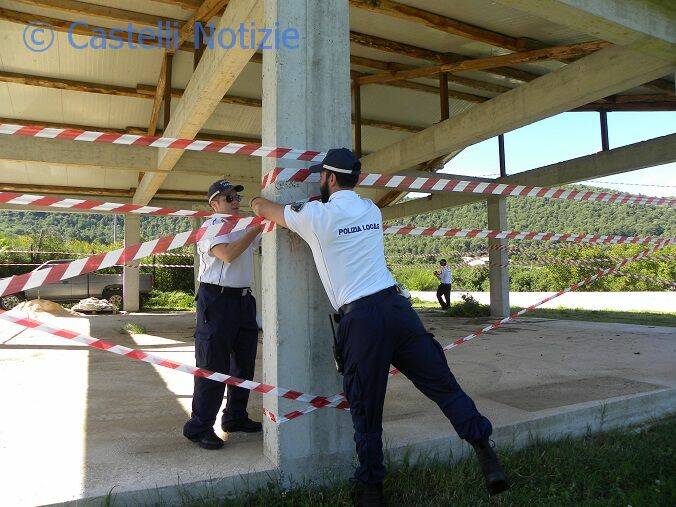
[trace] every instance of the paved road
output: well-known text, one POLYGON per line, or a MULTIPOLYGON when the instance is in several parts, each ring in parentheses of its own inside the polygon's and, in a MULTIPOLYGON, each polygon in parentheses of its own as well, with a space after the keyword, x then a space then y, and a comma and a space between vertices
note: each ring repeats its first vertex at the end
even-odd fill
MULTIPOLYGON (((676 292, 569 292, 543 305, 542 308, 578 308, 590 310, 645 311, 670 312, 676 313, 676 292)), ((510 305, 525 307, 554 294, 554 292, 510 292, 510 305)), ((435 292, 411 291, 411 296, 427 301, 436 301, 435 292)), ((489 292, 469 292, 472 296, 480 302, 485 304, 489 304, 489 292)), ((453 291, 451 297, 451 301, 460 301, 461 295, 468 293, 463 291, 453 291)))

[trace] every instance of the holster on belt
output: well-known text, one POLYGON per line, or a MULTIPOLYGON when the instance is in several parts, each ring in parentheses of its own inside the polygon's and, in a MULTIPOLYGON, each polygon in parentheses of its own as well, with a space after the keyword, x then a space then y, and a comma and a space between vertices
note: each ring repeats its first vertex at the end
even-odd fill
POLYGON ((340 314, 330 314, 330 323, 332 331, 333 337, 333 352, 335 365, 338 373, 342 375, 344 371, 344 364, 342 354, 342 350, 338 342, 334 325, 334 322, 339 323, 340 319, 340 314))

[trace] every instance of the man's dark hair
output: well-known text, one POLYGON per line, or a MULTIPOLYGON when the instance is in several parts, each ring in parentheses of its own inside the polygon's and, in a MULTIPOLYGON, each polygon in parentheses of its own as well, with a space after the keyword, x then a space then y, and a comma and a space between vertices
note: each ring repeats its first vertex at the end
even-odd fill
POLYGON ((350 189, 355 187, 359 179, 359 173, 353 174, 339 173, 331 171, 326 171, 330 174, 335 174, 337 183, 341 187, 346 188, 350 188, 350 189))
POLYGON ((444 259, 442 259, 438 262, 442 265, 446 265, 447 263, 448 262, 444 259))

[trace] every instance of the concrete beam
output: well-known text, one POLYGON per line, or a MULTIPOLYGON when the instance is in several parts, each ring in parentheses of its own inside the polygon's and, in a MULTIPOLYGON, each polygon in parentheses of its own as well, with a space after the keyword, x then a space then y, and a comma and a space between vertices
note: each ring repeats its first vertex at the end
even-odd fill
POLYGON ((560 25, 565 26, 655 57, 671 63, 676 63, 676 4, 671 0, 497 0, 497 3, 534 15, 560 25))
POLYGON ((147 167, 156 167, 157 159, 157 151, 142 147, 95 143, 81 143, 65 140, 60 140, 41 138, 33 138, 17 136, 0 135, 0 160, 21 162, 26 161, 48 164, 55 164, 92 169, 107 169, 140 171, 147 167))
MULTIPOLYGON (((573 183, 669 163, 676 161, 676 134, 673 134, 581 157, 518 173, 491 181, 539 186, 552 186, 573 183)), ((381 209, 384 219, 391 220, 444 208, 462 205, 485 200, 487 197, 468 194, 434 194, 427 197, 409 201, 381 209)), ((466 177, 462 179, 474 179, 466 177)))
POLYGON ((675 65, 619 47, 606 48, 479 105, 367 156, 362 159, 362 168, 370 172, 393 173, 500 134, 642 84, 671 72, 675 65))
MULTIPOLYGON (((185 90, 182 98, 169 124, 165 129, 165 136, 192 139, 213 113, 223 97, 254 54, 256 49, 243 47, 256 44, 237 45, 227 50, 217 47, 211 48, 207 47, 185 90)), ((262 0, 231 0, 217 26, 217 30, 232 29, 236 30, 241 24, 248 26, 251 22, 263 27, 263 15, 262 0)), ((166 174, 156 173, 146 173, 140 183, 134 198, 135 203, 144 204, 149 201, 166 178, 166 174)), ((157 168, 161 171, 171 171, 183 154, 182 150, 160 149, 157 168)))
MULTIPOLYGON (((113 170, 139 172, 146 172, 148 167, 156 167, 157 149, 143 147, 96 143, 85 143, 66 140, 0 135, 0 161, 21 162, 30 162, 38 166, 52 167, 57 165, 69 168, 87 170, 113 170)), ((174 168, 172 172, 201 175, 225 176, 243 184, 260 185, 260 161, 253 157, 186 151, 174 168)), ((160 173, 159 168, 150 171, 160 173)), ((165 171, 163 176, 169 173, 165 171)))

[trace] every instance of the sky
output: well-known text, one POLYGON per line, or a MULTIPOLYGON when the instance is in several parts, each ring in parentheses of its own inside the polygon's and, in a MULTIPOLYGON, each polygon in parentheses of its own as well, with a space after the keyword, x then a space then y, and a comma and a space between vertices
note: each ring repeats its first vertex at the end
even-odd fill
MULTIPOLYGON (((601 139, 599 114, 594 112, 577 112, 560 114, 510 132, 505 135, 505 148, 507 173, 511 174, 601 151, 601 139)), ((608 112, 609 143, 610 149, 676 132, 676 112, 608 112)), ((589 181, 584 184, 603 186, 623 192, 659 196, 676 196, 676 162, 589 181)), ((441 172, 473 176, 485 176, 494 177, 499 176, 498 142, 496 137, 467 148, 449 162, 441 172)))

